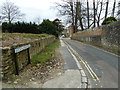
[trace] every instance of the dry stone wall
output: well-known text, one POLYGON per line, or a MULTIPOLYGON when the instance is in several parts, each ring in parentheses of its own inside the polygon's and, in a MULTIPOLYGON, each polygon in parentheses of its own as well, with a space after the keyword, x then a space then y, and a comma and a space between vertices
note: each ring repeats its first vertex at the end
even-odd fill
MULTIPOLYGON (((2 79, 4 80, 8 80, 12 78, 13 78, 13 75, 14 77, 16 71, 15 67, 15 63, 14 60, 15 62, 14 58, 15 59, 13 55, 13 48, 11 47, 3 47, 1 48, 2 50, 2 79)), ((31 42, 23 44, 17 45, 14 47, 20 47, 26 45, 31 44, 31 45, 30 49, 29 47, 30 59, 32 58, 42 51, 46 46, 55 40, 55 37, 48 37, 44 38, 31 42)), ((28 49, 24 50, 16 54, 16 58, 18 62, 19 71, 20 71, 26 67, 27 64, 28 66, 28 54, 27 50, 28 49)))

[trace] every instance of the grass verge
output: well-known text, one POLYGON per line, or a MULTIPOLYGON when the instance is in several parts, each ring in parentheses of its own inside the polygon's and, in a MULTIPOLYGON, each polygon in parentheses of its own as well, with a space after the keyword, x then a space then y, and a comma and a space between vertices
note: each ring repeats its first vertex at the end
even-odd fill
POLYGON ((1 39, 4 40, 2 41, 9 39, 9 38, 13 38, 13 39, 17 37, 29 38, 34 39, 38 39, 44 37, 50 37, 54 35, 42 34, 37 34, 23 33, 2 33, 2 36, 4 37, 0 38, 1 39), (2 39, 2 38, 3 38, 4 39, 2 39))
POLYGON ((39 63, 43 65, 47 63, 46 62, 50 61, 50 59, 51 61, 54 56, 56 48, 58 48, 60 43, 58 38, 57 40, 56 38, 56 40, 47 46, 44 50, 45 51, 43 51, 38 55, 31 60, 33 64, 35 64, 39 63))

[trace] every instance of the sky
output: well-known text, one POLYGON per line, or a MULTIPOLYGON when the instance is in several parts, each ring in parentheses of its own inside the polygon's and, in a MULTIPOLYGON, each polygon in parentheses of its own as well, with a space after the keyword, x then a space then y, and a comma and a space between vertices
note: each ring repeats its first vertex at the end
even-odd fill
MULTIPOLYGON (((61 18, 56 14, 58 13, 56 8, 55 6, 55 2, 60 3, 63 1, 59 0, 8 0, 10 1, 14 3, 14 4, 20 8, 21 12, 25 14, 25 18, 24 19, 29 22, 30 21, 34 21, 36 20, 34 19, 39 17, 41 20, 42 21, 43 19, 47 19, 54 20, 56 18, 61 18)), ((1 7, 2 3, 6 1, 7 0, 0 0, 0 5, 1 7)), ((110 3, 114 3, 113 2, 114 0, 110 0, 110 3)), ((109 5, 111 8, 111 6, 113 4, 109 5)), ((93 0, 88 0, 91 1, 93 0)), ((116 0, 118 1, 120 0, 116 0)))
MULTIPOLYGON (((46 19, 55 20, 53 19, 58 18, 57 11, 54 6, 55 6, 55 2, 58 2, 58 0, 8 0, 10 1, 14 3, 14 4, 20 8, 21 12, 25 14, 25 20, 29 22, 30 21, 34 21, 36 17, 37 19, 39 17, 42 21, 42 19, 46 19)), ((0 7, 4 1, 5 3, 5 0, 0 0, 0 7)))

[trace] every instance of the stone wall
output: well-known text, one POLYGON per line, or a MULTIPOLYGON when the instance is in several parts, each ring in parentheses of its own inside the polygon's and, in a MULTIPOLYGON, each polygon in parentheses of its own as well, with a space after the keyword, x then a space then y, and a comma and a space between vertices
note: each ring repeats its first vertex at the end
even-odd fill
POLYGON ((103 45, 107 47, 118 47, 120 45, 119 40, 120 42, 120 21, 119 21, 117 22, 116 22, 106 25, 99 27, 89 30, 82 31, 74 34, 73 35, 72 39, 78 40, 81 41, 88 42, 92 43, 99 44, 103 45))
POLYGON ((102 31, 101 39, 101 43, 106 46, 109 46, 112 47, 110 46, 114 47, 118 47, 120 45, 119 40, 120 42, 120 21, 116 22, 115 22, 102 27, 103 33, 102 31))
POLYGON ((83 42, 87 42, 97 44, 101 44, 101 35, 90 35, 86 36, 76 36, 72 37, 72 39, 77 40, 83 42))
MULTIPOLYGON (((3 47, 1 48, 2 50, 2 76, 3 80, 8 80, 12 78, 15 74, 16 71, 15 66, 14 58, 13 53, 13 48, 11 47, 3 47)), ((30 49, 29 47, 30 59, 37 55, 39 53, 49 44, 55 40, 55 37, 48 37, 44 38, 31 42, 23 44, 17 45, 14 47, 18 47, 26 45, 31 44, 31 45, 30 49)), ((16 54, 16 58, 18 62, 19 71, 20 71, 26 67, 27 64, 28 66, 28 54, 27 50, 28 49, 24 50, 16 54)))

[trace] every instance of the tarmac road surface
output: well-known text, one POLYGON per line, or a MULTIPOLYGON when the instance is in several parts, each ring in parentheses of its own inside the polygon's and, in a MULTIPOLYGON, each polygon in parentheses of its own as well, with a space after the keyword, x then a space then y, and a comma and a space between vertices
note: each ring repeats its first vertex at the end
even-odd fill
POLYGON ((87 45, 77 41, 69 39, 63 39, 64 43, 65 42, 78 54, 82 61, 80 61, 90 81, 92 89, 93 88, 118 88, 118 57, 110 53, 106 52, 105 52, 102 50, 89 45, 87 45))

